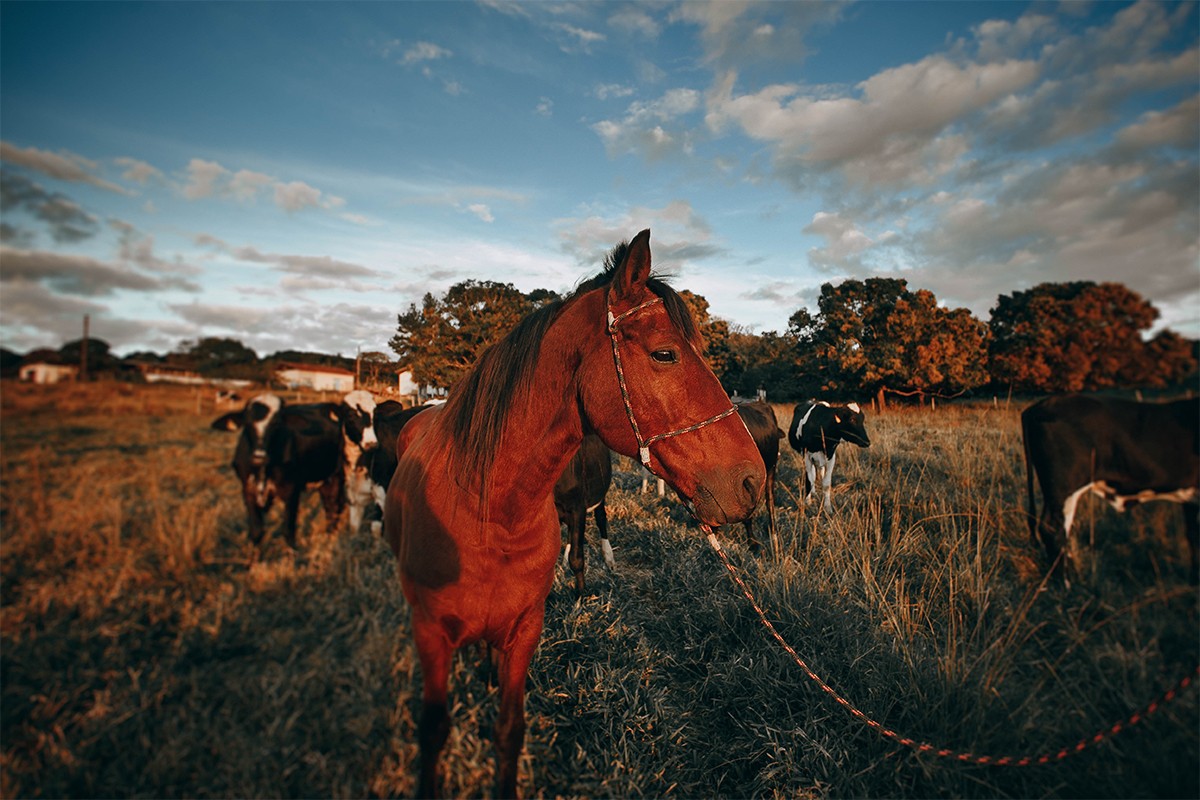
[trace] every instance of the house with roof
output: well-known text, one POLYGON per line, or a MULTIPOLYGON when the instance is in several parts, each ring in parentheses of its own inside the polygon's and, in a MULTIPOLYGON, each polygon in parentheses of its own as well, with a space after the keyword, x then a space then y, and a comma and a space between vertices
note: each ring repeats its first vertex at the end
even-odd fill
POLYGON ((18 376, 20 380, 40 384, 52 384, 75 380, 80 368, 76 365, 54 362, 47 360, 38 359, 24 363, 20 366, 18 376))
POLYGON ((285 363, 279 365, 274 374, 275 380, 289 389, 309 389, 317 391, 327 391, 343 393, 353 391, 355 387, 355 375, 352 371, 339 367, 311 364, 285 363))

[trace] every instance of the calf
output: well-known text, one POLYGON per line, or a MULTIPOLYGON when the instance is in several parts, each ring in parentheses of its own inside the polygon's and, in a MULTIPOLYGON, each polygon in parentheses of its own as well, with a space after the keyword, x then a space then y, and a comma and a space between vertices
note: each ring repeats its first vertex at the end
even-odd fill
POLYGON ((405 408, 399 401, 387 400, 376 407, 374 419, 375 433, 379 443, 377 448, 364 454, 363 461, 369 472, 375 501, 383 509, 387 488, 398 464, 397 439, 407 423, 417 414, 430 408, 430 406, 420 406, 405 408))
POLYGON ((377 406, 371 393, 362 389, 347 393, 338 409, 342 431, 343 462, 346 501, 349 511, 349 525, 351 533, 357 533, 368 505, 376 502, 369 467, 364 456, 378 446, 374 423, 377 406))
POLYGON ((593 513, 600 533, 601 547, 605 561, 610 569, 614 566, 613 552, 608 537, 605 498, 611 484, 612 471, 610 450, 596 434, 589 434, 584 437, 579 449, 567 466, 554 487, 553 496, 560 523, 567 525, 569 538, 563 557, 564 563, 569 563, 574 573, 577 596, 582 597, 584 591, 585 553, 585 530, 588 511, 593 513))
POLYGON ((241 411, 222 415, 211 424, 213 429, 229 431, 241 430, 231 464, 241 485, 248 516, 249 537, 253 543, 261 544, 263 537, 263 517, 277 495, 285 504, 284 534, 289 546, 296 548, 296 521, 301 494, 307 485, 319 483, 328 532, 335 533, 343 503, 342 434, 337 405, 330 403, 288 406, 274 394, 264 394, 252 398, 241 411))
POLYGON ((822 472, 821 481, 824 491, 823 509, 827 513, 832 513, 830 494, 837 447, 844 440, 864 448, 871 445, 865 427, 865 415, 857 403, 850 403, 844 406, 833 406, 824 401, 811 401, 796 405, 788 438, 792 448, 802 454, 806 479, 806 503, 812 501, 816 492, 817 472, 822 472))
POLYGON ((1079 499, 1089 491, 1107 500, 1118 511, 1138 503, 1159 499, 1182 503, 1191 560, 1190 579, 1194 585, 1199 577, 1198 534, 1200 527, 1200 398, 1164 403, 1150 403, 1083 395, 1067 395, 1043 399, 1024 410, 1021 417, 1027 473, 1028 519, 1031 539, 1035 546, 1039 537, 1053 569, 1070 560, 1070 533, 1079 499), (1035 473, 1043 495, 1043 511, 1038 519, 1034 494, 1035 473))
MULTIPOLYGON (((754 440, 766 467, 766 488, 765 495, 768 518, 768 535, 773 540, 775 535, 774 516, 774 490, 780 440, 783 436, 772 408, 764 402, 756 401, 737 404, 737 412, 754 440)), ((757 552, 761 546, 753 534, 752 517, 746 519, 745 524, 747 536, 751 550, 757 552)))

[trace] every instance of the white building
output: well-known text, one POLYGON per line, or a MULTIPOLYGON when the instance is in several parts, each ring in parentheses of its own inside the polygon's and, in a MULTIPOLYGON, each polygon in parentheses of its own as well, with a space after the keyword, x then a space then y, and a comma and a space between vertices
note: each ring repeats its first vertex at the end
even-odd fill
POLYGON ((343 393, 353 391, 355 387, 355 376, 353 372, 339 367, 305 364, 287 364, 279 366, 275 374, 275 379, 290 389, 306 388, 318 391, 327 391, 343 393))
POLYGON ((42 384, 50 384, 74 380, 78 372, 78 367, 74 365, 56 364, 40 361, 21 365, 19 372, 19 380, 42 384))
POLYGON ((444 400, 447 394, 445 389, 428 385, 421 386, 414 380, 412 370, 407 367, 400 367, 398 373, 398 393, 401 399, 406 405, 418 405, 432 399, 439 399, 444 400))

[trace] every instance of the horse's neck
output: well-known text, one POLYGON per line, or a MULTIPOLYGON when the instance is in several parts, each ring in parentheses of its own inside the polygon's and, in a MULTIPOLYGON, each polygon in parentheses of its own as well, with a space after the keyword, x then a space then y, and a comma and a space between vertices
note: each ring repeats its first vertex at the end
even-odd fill
POLYGON ((577 394, 577 376, 583 348, 596 345, 597 337, 605 337, 601 307, 590 314, 592 303, 585 303, 582 307, 568 306, 546 332, 533 377, 528 406, 513 409, 506 422, 502 445, 493 466, 487 502, 497 517, 513 519, 538 510, 539 502, 549 498, 558 479, 582 441, 582 423, 577 394))

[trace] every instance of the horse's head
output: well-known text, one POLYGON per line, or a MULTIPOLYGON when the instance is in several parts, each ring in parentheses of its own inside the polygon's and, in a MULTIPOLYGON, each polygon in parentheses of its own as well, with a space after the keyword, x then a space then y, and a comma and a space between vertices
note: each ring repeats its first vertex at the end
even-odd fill
POLYGON ((756 446, 727 396, 701 354, 699 338, 684 301, 668 286, 652 277, 648 229, 633 239, 607 286, 598 289, 608 340, 585 353, 579 392, 587 420, 610 448, 639 460, 683 496, 702 524, 721 525, 741 521, 753 513, 765 484, 765 468, 756 446))

